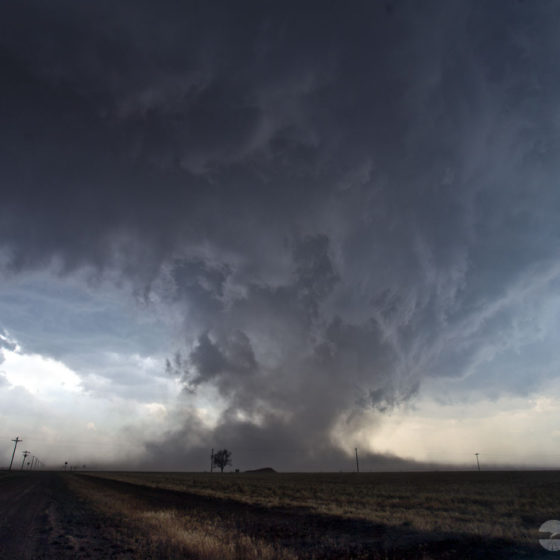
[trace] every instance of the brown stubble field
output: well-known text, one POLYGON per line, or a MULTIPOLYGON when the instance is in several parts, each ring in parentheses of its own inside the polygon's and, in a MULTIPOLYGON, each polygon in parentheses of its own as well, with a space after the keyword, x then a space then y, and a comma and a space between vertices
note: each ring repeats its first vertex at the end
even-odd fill
POLYGON ((521 558, 553 558, 555 554, 540 548, 538 527, 546 520, 560 518, 560 473, 555 471, 352 473, 329 474, 163 473, 105 472, 66 475, 71 490, 100 514, 140 535, 149 546, 151 558, 243 559, 350 558, 394 559, 521 558))

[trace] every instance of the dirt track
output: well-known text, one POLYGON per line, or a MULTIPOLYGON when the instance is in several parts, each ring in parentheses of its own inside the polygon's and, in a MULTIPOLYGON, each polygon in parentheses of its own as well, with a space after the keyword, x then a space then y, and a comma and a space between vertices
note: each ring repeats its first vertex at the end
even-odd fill
POLYGON ((134 549, 134 541, 125 531, 121 531, 108 520, 102 518, 70 492, 60 474, 43 472, 31 473, 16 473, 0 477, 0 560, 11 560, 40 559, 44 560, 102 558, 127 558, 134 549))

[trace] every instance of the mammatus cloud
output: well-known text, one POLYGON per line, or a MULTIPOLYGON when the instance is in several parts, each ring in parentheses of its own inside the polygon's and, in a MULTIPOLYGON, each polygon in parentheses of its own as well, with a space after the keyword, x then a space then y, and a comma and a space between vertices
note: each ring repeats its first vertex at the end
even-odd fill
MULTIPOLYGON (((101 287, 107 278, 132 290, 143 305, 174 318, 182 341, 166 370, 184 385, 185 426, 170 433, 167 444, 147 444, 147 461, 161 460, 162 448, 171 466, 190 457, 170 449, 191 449, 194 464, 211 442, 234 448, 251 462, 265 456, 283 466, 338 464, 341 456, 332 431, 351 433, 375 409, 379 418, 418 392, 427 378, 456 378, 482 392, 524 394, 558 373, 538 367, 552 351, 556 320, 547 310, 557 305, 558 175, 557 120, 560 83, 553 53, 558 51, 557 21, 560 12, 555 3, 382 2, 339 6, 251 3, 133 3, 83 5, 64 2, 11 4, 0 24, 0 55, 3 63, 0 233, 3 275, 22 276, 47 267, 61 275, 85 274, 101 287), (217 392, 221 417, 210 427, 196 415, 198 395, 207 388, 217 392)), ((114 382, 124 373, 113 367, 114 382)))

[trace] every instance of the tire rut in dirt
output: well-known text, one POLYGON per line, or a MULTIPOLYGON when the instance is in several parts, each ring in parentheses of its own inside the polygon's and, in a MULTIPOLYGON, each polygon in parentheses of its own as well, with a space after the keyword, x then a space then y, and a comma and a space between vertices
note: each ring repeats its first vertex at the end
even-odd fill
POLYGON ((134 537, 112 520, 99 515, 70 491, 64 481, 64 475, 57 473, 20 473, 0 479, 0 560, 64 560, 109 559, 130 560, 140 558, 138 543, 134 537))

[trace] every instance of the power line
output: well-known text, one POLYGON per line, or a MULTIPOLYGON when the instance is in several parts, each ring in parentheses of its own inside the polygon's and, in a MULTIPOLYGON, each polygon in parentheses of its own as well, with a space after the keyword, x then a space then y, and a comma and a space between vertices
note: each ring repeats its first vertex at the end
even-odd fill
POLYGON ((30 456, 30 452, 26 450, 23 453, 23 458, 20 470, 23 470, 26 459, 29 454, 30 456))
POLYGON ((10 465, 8 470, 11 471, 12 467, 13 461, 18 443, 24 441, 18 438, 20 437, 18 436, 17 435, 16 439, 11 440, 11 441, 15 442, 14 447, 14 448, 11 460, 10 465))

